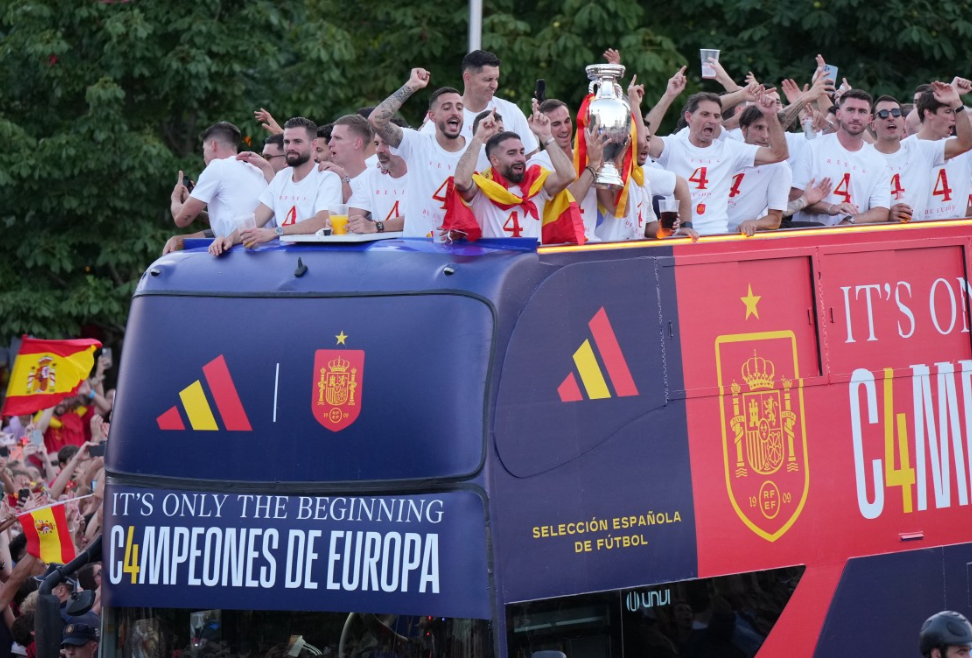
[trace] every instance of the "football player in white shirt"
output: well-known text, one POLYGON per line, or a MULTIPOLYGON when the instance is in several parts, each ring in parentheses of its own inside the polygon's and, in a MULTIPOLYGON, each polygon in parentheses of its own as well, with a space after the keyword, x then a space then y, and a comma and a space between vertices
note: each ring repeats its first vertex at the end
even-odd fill
POLYGON ((498 133, 496 120, 492 116, 483 119, 460 162, 455 177, 455 189, 472 208, 473 213, 483 230, 483 237, 525 237, 541 240, 544 205, 554 195, 567 188, 574 178, 573 164, 551 135, 550 119, 537 109, 537 104, 534 100, 535 111, 529 120, 530 127, 547 150, 554 167, 544 181, 542 189, 532 197, 528 197, 528 190, 520 187, 528 173, 539 173, 546 170, 536 163, 527 169, 525 148, 518 134, 508 131, 498 133), (473 176, 479 152, 484 144, 490 167, 493 181, 499 183, 511 194, 522 199, 521 203, 504 207, 490 198, 473 176))
POLYGON ((203 231, 194 234, 173 236, 165 245, 163 253, 181 249, 186 238, 213 236, 222 237, 230 234, 235 228, 233 221, 238 217, 251 214, 258 205, 260 195, 267 187, 261 170, 238 159, 237 154, 241 133, 235 126, 227 122, 220 122, 208 128, 203 134, 203 158, 206 165, 191 194, 183 184, 182 171, 170 198, 170 211, 177 226, 182 227, 188 226, 207 207, 211 232, 203 231))
MULTIPOLYGON (((792 179, 791 167, 785 161, 766 165, 744 167, 733 175, 729 196, 728 213, 728 230, 752 237, 756 231, 777 229, 781 225, 783 213, 787 208, 792 179)), ((762 112, 755 106, 749 106, 741 114, 739 121, 745 143, 765 146, 769 145, 769 126, 762 112)))
POLYGON ((820 222, 826 225, 881 222, 888 221, 890 204, 890 178, 885 158, 863 139, 863 134, 871 118, 872 97, 861 89, 850 89, 841 96, 836 114, 838 126, 837 132, 814 139, 794 169, 791 199, 801 196, 812 180, 830 179, 835 185, 827 197, 805 208, 793 218, 799 221, 820 222))
MULTIPOLYGON (((921 128, 915 138, 919 140, 947 140, 952 133, 964 144, 971 129, 968 116, 960 97, 972 92, 972 83, 968 80, 956 77, 950 86, 940 82, 933 82, 930 89, 923 91, 918 98, 917 107, 921 128)), ((948 159, 944 165, 937 166, 931 170, 929 181, 930 188, 926 196, 923 213, 915 216, 915 220, 932 220, 965 217, 968 213, 972 172, 972 153, 961 152, 956 155, 945 155, 948 159)))
POLYGON ((404 226, 404 201, 408 179, 406 161, 400 156, 391 154, 389 147, 379 134, 374 137, 375 150, 379 167, 369 167, 361 176, 362 184, 349 201, 349 216, 348 231, 352 233, 373 233, 402 231, 404 226))
POLYGON ((261 196, 259 205, 254 212, 256 227, 233 232, 229 237, 214 240, 209 251, 215 256, 219 256, 232 245, 242 243, 248 248, 273 240, 283 235, 312 234, 327 225, 329 214, 328 208, 342 203, 341 182, 333 172, 320 172, 312 158, 316 143, 317 126, 311 121, 302 117, 294 117, 284 124, 284 148, 289 167, 279 172, 261 196), (264 228, 272 218, 278 225, 274 228, 264 228))
POLYGON ((440 88, 431 96, 428 114, 429 120, 436 128, 433 136, 396 126, 391 120, 403 103, 413 94, 429 84, 430 74, 426 69, 413 68, 407 83, 373 110, 369 120, 376 133, 391 147, 393 154, 401 155, 408 165, 410 189, 404 203, 405 215, 408 219, 404 227, 404 237, 432 237, 441 227, 445 212, 446 192, 449 180, 455 173, 455 168, 465 149, 466 141, 460 134, 463 125, 462 100, 458 91, 450 88, 440 88))
POLYGON ((913 138, 905 138, 906 122, 899 102, 891 96, 881 96, 873 104, 871 128, 876 135, 875 147, 886 159, 889 167, 891 200, 890 221, 907 222, 913 218, 920 219, 924 216, 924 205, 928 198, 932 170, 945 164, 946 159, 954 157, 972 148, 972 126, 968 126, 959 137, 943 140, 924 140, 913 138))
MULTIPOLYGON (((604 144, 595 139, 587 139, 588 166, 583 170, 575 173, 575 179, 569 187, 570 192, 577 202, 585 228, 585 241, 590 242, 600 241, 595 232, 597 226, 598 212, 596 193, 593 185, 596 173, 604 163, 603 154, 604 144)), ((570 113, 565 103, 556 99, 546 99, 537 107, 550 121, 551 133, 557 144, 572 163, 574 158, 573 147, 574 132, 570 113)), ((553 163, 543 150, 532 158, 546 167, 546 161, 550 160, 548 168, 553 168, 553 163)))
MULTIPOLYGON (((650 140, 650 133, 641 114, 640 105, 644 96, 644 85, 635 85, 634 78, 628 89, 628 99, 632 107, 639 146, 637 156, 638 166, 642 168, 644 183, 639 186, 633 176, 629 180, 628 196, 624 216, 617 217, 616 192, 610 189, 598 189, 596 193, 598 203, 604 210, 602 220, 595 231, 602 241, 617 241, 667 237, 673 233, 671 228, 661 226, 653 210, 653 196, 674 197, 678 203, 679 215, 683 217, 691 217, 691 195, 686 179, 655 165, 647 165, 650 140)), ((691 237, 695 241, 700 236, 691 227, 691 223, 687 220, 684 226, 680 221, 675 235, 691 237)))
MULTIPOLYGON (((495 109, 505 120, 505 127, 522 136, 528 155, 538 150, 538 145, 535 137, 530 131, 526 116, 515 104, 494 96, 499 84, 500 72, 500 59, 489 51, 477 50, 469 53, 462 60, 461 68, 463 83, 462 103, 463 119, 461 135, 468 141, 473 137, 472 125, 475 117, 482 111, 495 109)), ((434 127, 429 121, 420 130, 427 134, 433 134, 434 127)))
POLYGON ((370 125, 366 119, 357 113, 340 117, 333 123, 330 136, 327 143, 330 153, 329 161, 320 163, 318 168, 322 171, 333 171, 342 181, 342 190, 346 204, 361 181, 356 183, 357 179, 367 168, 366 160, 369 148, 374 136, 370 125))
POLYGON ((757 93, 756 106, 766 119, 769 132, 769 147, 741 143, 734 140, 717 140, 722 113, 719 96, 704 92, 695 94, 689 98, 684 117, 689 126, 688 139, 672 136, 662 138, 652 135, 648 153, 665 168, 687 179, 693 198, 692 227, 703 236, 728 232, 728 202, 733 175, 746 166, 771 164, 785 160, 788 154, 786 139, 776 113, 776 102, 760 89, 757 93))

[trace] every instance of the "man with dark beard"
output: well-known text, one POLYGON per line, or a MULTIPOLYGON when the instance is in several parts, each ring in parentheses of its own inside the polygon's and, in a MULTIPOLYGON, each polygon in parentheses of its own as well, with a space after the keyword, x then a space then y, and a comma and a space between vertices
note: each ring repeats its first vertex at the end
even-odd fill
POLYGON ((446 194, 467 141, 461 135, 463 120, 462 97, 456 89, 445 87, 437 89, 429 99, 428 121, 435 126, 435 134, 421 133, 411 129, 404 129, 392 123, 392 118, 405 101, 416 92, 429 84, 430 74, 426 69, 416 68, 411 71, 409 81, 370 113, 369 121, 377 134, 391 147, 391 154, 401 156, 407 164, 409 175, 409 190, 404 203, 405 215, 408 219, 404 227, 404 237, 432 237, 442 224, 445 213, 446 194))
POLYGON ((344 203, 340 178, 331 171, 319 171, 312 157, 316 147, 317 127, 312 121, 302 117, 294 117, 284 124, 284 149, 288 167, 280 171, 260 197, 260 203, 254 214, 256 228, 252 227, 234 231, 230 237, 214 240, 209 251, 217 256, 234 244, 242 243, 248 247, 271 241, 283 235, 298 234, 312 234, 328 225, 328 208, 344 203), (276 224, 275 228, 266 227, 272 218, 276 224))
POLYGON ((812 180, 830 179, 834 186, 829 195, 794 216, 794 220, 822 223, 826 225, 885 222, 889 220, 890 198, 890 175, 886 160, 872 145, 865 142, 862 135, 872 119, 871 111, 872 99, 868 93, 852 88, 841 96, 836 116, 839 128, 837 132, 814 139, 794 167, 791 200, 801 196, 812 180))
POLYGON ((527 167, 525 148, 518 134, 511 132, 499 132, 494 113, 480 121, 475 134, 458 165, 455 178, 455 189, 470 206, 483 232, 483 237, 512 237, 541 238, 544 206, 552 196, 567 188, 574 179, 573 165, 552 135, 550 118, 538 110, 534 100, 534 111, 528 122, 530 128, 547 150, 554 169, 553 173, 537 164, 527 167), (484 142, 490 167, 480 174, 474 174, 477 159, 484 142))

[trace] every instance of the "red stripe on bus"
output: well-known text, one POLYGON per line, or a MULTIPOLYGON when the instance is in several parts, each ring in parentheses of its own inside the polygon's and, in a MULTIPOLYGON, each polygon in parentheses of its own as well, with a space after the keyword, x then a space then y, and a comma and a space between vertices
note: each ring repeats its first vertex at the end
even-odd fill
POLYGON ((573 402, 580 401, 583 399, 576 380, 574 373, 570 373, 560 385, 557 390, 562 402, 573 402))
POLYGON ((178 411, 177 407, 173 406, 161 415, 157 417, 157 423, 160 430, 184 430, 185 426, 178 411))
POLYGON ((588 323, 596 344, 618 397, 635 396, 639 394, 603 306, 588 323))
POLYGON ((224 356, 220 356, 203 366, 203 370, 218 409, 227 430, 234 431, 251 431, 251 427, 227 367, 224 356))

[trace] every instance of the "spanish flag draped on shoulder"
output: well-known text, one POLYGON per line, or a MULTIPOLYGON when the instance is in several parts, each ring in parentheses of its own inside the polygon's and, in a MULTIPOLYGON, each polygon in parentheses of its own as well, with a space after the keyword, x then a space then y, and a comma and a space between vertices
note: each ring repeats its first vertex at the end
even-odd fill
POLYGON ((28 553, 48 564, 55 563, 66 564, 77 556, 66 516, 65 504, 81 499, 73 499, 45 507, 32 510, 17 517, 22 526, 27 542, 26 549, 28 553))
MULTIPOLYGON (((639 169, 635 156, 637 139, 636 118, 632 113, 632 120, 630 130, 630 137, 620 169, 623 185, 617 192, 615 197, 616 209, 615 215, 621 217, 625 214, 629 188, 628 182, 634 170, 639 169)), ((586 137, 589 124, 588 109, 595 94, 589 94, 583 101, 577 115, 577 128, 575 136, 574 163, 575 170, 579 176, 588 163, 586 137)), ((638 183, 643 185, 643 172, 639 172, 641 179, 638 183)))
MULTIPOLYGON (((538 165, 532 165, 525 170, 524 179, 517 185, 525 192, 522 198, 509 191, 510 183, 500 173, 488 167, 482 174, 475 173, 472 178, 482 193, 494 204, 504 210, 517 206, 522 208, 525 216, 529 215, 537 219, 542 219, 541 239, 543 243, 569 243, 584 244, 583 222, 575 200, 566 189, 553 196, 544 207, 543 217, 539 218, 536 204, 532 199, 542 190, 550 171, 538 165)), ((477 239, 481 236, 481 229, 469 209, 451 184, 449 190, 453 198, 447 201, 447 208, 444 223, 445 228, 460 230, 460 226, 471 221, 475 223, 478 230, 477 239)))
POLYGON ((101 347, 101 342, 91 339, 80 339, 55 341, 30 338, 25 336, 13 366, 1 415, 24 415, 55 406, 63 399, 75 395, 81 382, 88 376, 94 364, 94 351, 101 347))

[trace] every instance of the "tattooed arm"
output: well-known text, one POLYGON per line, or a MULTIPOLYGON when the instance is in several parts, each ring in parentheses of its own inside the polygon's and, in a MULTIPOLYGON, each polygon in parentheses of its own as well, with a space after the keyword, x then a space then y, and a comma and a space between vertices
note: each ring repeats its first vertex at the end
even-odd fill
POLYGON ((370 116, 369 121, 374 130, 389 146, 398 147, 402 141, 403 130, 390 121, 404 103, 412 94, 428 85, 430 78, 429 72, 421 68, 413 68, 408 82, 378 106, 374 110, 370 116))

